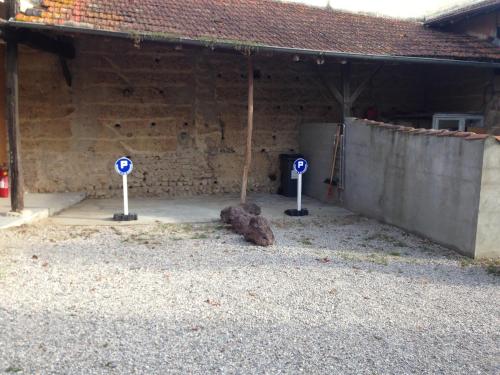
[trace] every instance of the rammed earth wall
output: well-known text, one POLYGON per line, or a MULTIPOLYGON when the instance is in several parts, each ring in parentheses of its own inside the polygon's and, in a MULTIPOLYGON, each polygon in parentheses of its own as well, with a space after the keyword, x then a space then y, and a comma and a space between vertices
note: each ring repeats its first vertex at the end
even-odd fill
MULTIPOLYGON (((135 163, 135 170, 129 179, 131 194, 169 196, 234 192, 240 189, 246 134, 247 112, 247 59, 242 53, 215 53, 210 50, 175 50, 173 46, 146 44, 135 46, 131 40, 92 38, 80 38, 75 40, 78 57, 69 63, 73 81, 72 87, 67 87, 57 57, 29 49, 22 49, 20 73, 22 150, 27 190, 35 192, 60 191, 85 191, 92 196, 110 196, 120 193, 120 179, 113 170, 113 163, 119 156, 129 155, 135 163)), ((298 126, 301 122, 338 118, 340 114, 335 103, 310 79, 311 75, 304 64, 292 64, 290 60, 261 58, 255 60, 255 122, 253 163, 249 187, 256 191, 276 191, 279 178, 278 154, 298 149, 298 126)))

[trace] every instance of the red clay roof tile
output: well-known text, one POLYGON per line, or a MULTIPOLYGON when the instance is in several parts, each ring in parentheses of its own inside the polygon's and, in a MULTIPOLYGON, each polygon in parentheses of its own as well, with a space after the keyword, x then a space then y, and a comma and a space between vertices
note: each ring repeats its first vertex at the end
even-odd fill
POLYGON ((226 42, 243 45, 301 49, 322 52, 385 56, 424 57, 478 61, 500 62, 500 49, 491 43, 464 35, 431 29, 418 22, 370 16, 273 0, 42 0, 39 8, 44 11, 39 15, 17 14, 16 21, 55 25, 61 25, 106 31, 145 35, 168 39, 182 38, 210 42, 226 42))
POLYGON ((490 136, 487 134, 473 134, 469 136, 463 139, 467 140, 482 140, 487 138, 490 136))
MULTIPOLYGON (((415 128, 391 124, 364 119, 360 119, 364 125, 370 126, 374 126, 385 129, 398 131, 407 133, 411 135, 426 135, 442 137, 456 137, 461 138, 465 140, 483 140, 488 138, 491 136, 488 134, 479 134, 472 132, 453 131, 422 128, 415 128)), ((500 143, 500 136, 496 136, 495 139, 500 143)))

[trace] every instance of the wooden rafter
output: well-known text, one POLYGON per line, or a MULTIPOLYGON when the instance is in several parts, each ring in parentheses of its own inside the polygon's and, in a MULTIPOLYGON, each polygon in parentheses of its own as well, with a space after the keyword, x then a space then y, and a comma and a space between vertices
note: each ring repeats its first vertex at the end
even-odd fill
POLYGON ((73 44, 69 38, 56 38, 40 32, 24 29, 15 29, 11 28, 7 30, 6 35, 7 39, 14 39, 20 44, 24 44, 32 48, 57 55, 67 59, 74 59, 76 54, 73 44))

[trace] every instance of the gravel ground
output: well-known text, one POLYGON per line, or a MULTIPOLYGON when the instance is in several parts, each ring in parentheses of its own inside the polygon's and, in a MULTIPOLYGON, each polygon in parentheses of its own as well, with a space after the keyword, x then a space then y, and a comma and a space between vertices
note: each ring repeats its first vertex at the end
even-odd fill
POLYGON ((500 283, 492 264, 478 264, 431 243, 388 226, 353 215, 322 220, 311 218, 273 222, 278 244, 270 248, 254 247, 218 224, 99 227, 63 227, 46 222, 3 232, 0 247, 0 372, 35 374, 166 374, 170 373, 191 374, 224 373, 235 374, 499 374, 500 283))

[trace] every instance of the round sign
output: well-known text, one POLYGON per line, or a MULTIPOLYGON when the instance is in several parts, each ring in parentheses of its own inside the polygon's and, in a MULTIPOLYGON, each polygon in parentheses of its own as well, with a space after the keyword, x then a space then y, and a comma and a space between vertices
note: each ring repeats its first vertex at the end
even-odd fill
POLYGON ((131 173, 133 169, 133 164, 131 160, 125 157, 123 157, 118 159, 115 163, 115 169, 117 173, 123 176, 123 175, 127 175, 131 173))
POLYGON ((293 168, 298 174, 302 174, 306 172, 308 168, 308 164, 306 160, 301 158, 294 160, 293 168))

